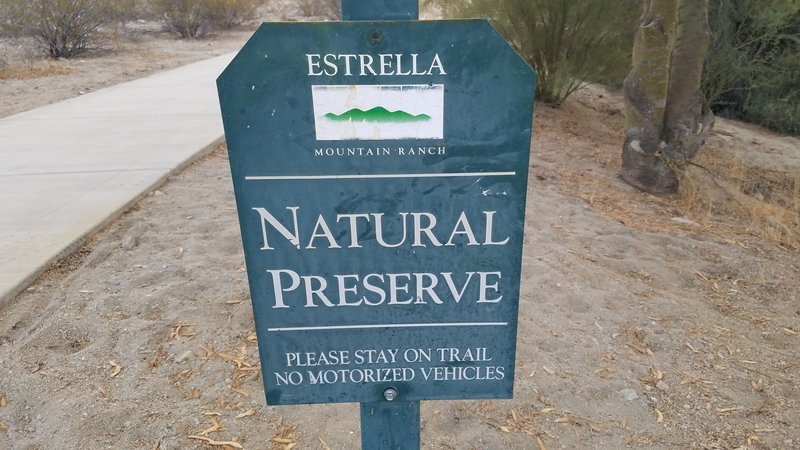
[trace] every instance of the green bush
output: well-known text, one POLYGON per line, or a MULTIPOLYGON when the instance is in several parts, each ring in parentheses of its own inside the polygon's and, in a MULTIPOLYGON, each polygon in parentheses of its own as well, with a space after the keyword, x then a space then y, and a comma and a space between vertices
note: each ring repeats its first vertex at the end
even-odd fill
POLYGON ((116 21, 125 13, 124 8, 128 3, 108 0, 0 0, 0 31, 15 36, 32 36, 52 58, 68 58, 102 46, 104 42, 102 28, 116 21))
POLYGON ((231 29, 256 18, 256 10, 265 2, 262 0, 206 0, 206 13, 209 21, 212 26, 217 29, 231 29))
POLYGON ((169 30, 175 33, 181 38, 192 38, 201 36, 211 29, 230 29, 255 18, 258 7, 263 4, 265 0, 149 0, 151 10, 160 18, 164 20, 169 30))
POLYGON ((13 21, 14 11, 10 4, 9 0, 0 0, 0 38, 12 37, 12 27, 13 21))
MULTIPOLYGON (((800 50, 800 45, 794 52, 775 59, 772 66, 772 70, 762 76, 747 97, 743 109, 743 116, 747 120, 784 133, 800 135, 800 50)), ((800 33, 796 34, 800 39, 800 33)))
POLYGON ((340 14, 340 0, 296 0, 297 5, 300 15, 304 17, 322 17, 332 19, 338 18, 340 14))
POLYGON ((756 123, 785 133, 800 134, 800 0, 712 0, 709 18, 714 40, 705 63, 703 78, 703 90, 715 114, 756 123))
POLYGON ((146 3, 141 0, 117 0, 109 2, 109 8, 115 17, 117 21, 122 22, 132 21, 146 17, 146 9, 147 11, 146 3))
POLYGON ((192 38, 197 37, 203 34, 208 30, 209 20, 206 10, 204 0, 150 0, 150 6, 155 14, 165 21, 168 29, 172 32, 176 33, 178 37, 185 38, 192 38))
POLYGON ((497 27, 537 72, 537 97, 541 100, 555 105, 559 104, 586 81, 602 82, 619 86, 629 68, 635 18, 641 13, 641 3, 636 0, 430 0, 426 3, 436 5, 447 16, 491 18, 497 27))

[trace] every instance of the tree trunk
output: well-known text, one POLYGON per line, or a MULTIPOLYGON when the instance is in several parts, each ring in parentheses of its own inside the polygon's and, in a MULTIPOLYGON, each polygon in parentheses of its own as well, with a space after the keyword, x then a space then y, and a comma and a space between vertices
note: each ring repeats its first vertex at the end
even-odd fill
POLYGON ((706 107, 699 85, 704 61, 710 41, 707 19, 708 0, 645 0, 644 10, 635 38, 631 73, 625 79, 624 88, 626 103, 626 129, 622 155, 623 159, 622 177, 627 183, 651 193, 675 193, 678 187, 677 168, 694 156, 704 141, 713 122, 713 116, 706 107))
POLYGON ((668 154, 672 159, 692 159, 706 139, 714 120, 714 116, 706 105, 705 98, 701 90, 701 81, 705 57, 712 42, 708 22, 708 0, 683 0, 679 6, 677 13, 676 38, 672 51, 669 90, 665 116, 665 135, 667 144, 675 149, 667 148, 668 154))

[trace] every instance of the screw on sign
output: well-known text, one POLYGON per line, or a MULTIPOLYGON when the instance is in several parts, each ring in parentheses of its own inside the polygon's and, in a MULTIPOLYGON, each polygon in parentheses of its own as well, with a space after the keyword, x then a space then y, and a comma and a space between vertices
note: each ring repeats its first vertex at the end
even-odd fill
POLYGON ((511 398, 513 391, 520 272, 534 88, 534 73, 486 21, 363 20, 417 18, 416 1, 343 1, 344 17, 358 21, 319 23, 263 24, 217 80, 256 324, 267 402, 273 405, 361 402, 362 448, 419 448, 419 404, 420 400, 511 398))

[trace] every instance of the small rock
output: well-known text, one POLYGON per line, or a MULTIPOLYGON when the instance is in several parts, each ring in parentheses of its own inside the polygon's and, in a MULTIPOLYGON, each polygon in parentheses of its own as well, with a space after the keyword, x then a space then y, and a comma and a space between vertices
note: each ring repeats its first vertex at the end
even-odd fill
POLYGON ((98 245, 86 259, 86 264, 90 267, 96 267, 108 259, 108 257, 112 254, 116 247, 111 243, 98 245))
POLYGON ((673 217, 671 220, 676 223, 689 226, 699 226, 699 224, 691 220, 681 217, 673 217))
POLYGON ((139 221, 128 231, 128 235, 132 236, 138 239, 146 234, 147 230, 147 225, 144 221, 139 221))
POLYGON ((177 363, 181 363, 185 361, 191 357, 192 355, 192 351, 188 350, 176 358, 175 361, 177 363))
POLYGON ((166 195, 163 191, 159 190, 155 190, 153 193, 154 196, 158 197, 166 195))
POLYGON ((669 385, 662 380, 656 384, 656 388, 664 392, 667 392, 669 389, 669 385))
POLYGON ((131 250, 136 247, 137 243, 137 239, 133 236, 128 235, 124 238, 121 244, 122 248, 126 250, 131 250))
POLYGON ((622 394, 623 398, 628 401, 632 401, 638 399, 638 395, 635 390, 630 388, 625 388, 627 389, 620 390, 619 393, 622 394))

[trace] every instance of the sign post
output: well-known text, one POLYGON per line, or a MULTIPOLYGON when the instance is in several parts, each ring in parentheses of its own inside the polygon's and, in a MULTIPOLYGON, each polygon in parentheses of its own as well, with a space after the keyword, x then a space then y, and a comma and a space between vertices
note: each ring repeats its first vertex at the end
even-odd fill
POLYGON ((419 0, 342 0, 341 3, 343 20, 417 20, 419 16, 419 0))
POLYGON ((267 402, 272 405, 348 402, 361 402, 362 448, 410 449, 419 447, 420 400, 512 398, 521 261, 535 74, 485 20, 431 21, 366 19, 415 19, 417 2, 398 0, 367 1, 343 0, 343 18, 360 20, 332 23, 264 23, 217 80, 256 325, 267 402))
MULTIPOLYGON (((361 440, 363 449, 381 449, 412 450, 420 448, 420 401, 401 401, 396 399, 398 392, 393 388, 388 388, 383 394, 383 401, 371 402, 362 402, 360 406, 361 440)), ((417 20, 419 13, 419 0, 341 0, 342 20, 417 20)))

